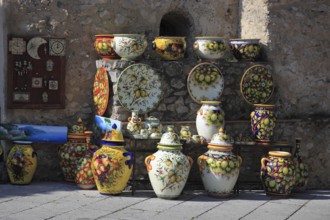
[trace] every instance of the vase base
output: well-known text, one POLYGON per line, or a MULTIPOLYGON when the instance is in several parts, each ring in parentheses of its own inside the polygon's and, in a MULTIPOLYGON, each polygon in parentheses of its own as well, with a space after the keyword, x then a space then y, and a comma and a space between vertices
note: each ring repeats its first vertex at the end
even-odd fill
POLYGON ((77 184, 79 188, 83 189, 84 190, 90 190, 95 188, 95 185, 85 185, 77 184))
POLYGON ((181 195, 169 196, 168 196, 156 194, 157 197, 161 199, 171 200, 176 199, 181 195))

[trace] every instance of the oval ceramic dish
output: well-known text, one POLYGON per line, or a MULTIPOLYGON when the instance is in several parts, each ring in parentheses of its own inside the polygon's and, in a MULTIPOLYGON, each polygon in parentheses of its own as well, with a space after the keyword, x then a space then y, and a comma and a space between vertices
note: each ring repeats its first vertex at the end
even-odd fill
POLYGON ((197 65, 193 68, 189 74, 187 81, 187 88, 190 95, 193 100, 201 105, 201 101, 205 100, 210 101, 219 101, 224 88, 224 78, 222 73, 218 67, 213 64, 209 63, 202 63, 197 65))
POLYGON ((105 112, 108 104, 109 96, 109 82, 107 72, 105 68, 103 67, 99 67, 95 75, 94 83, 93 88, 93 92, 94 104, 98 113, 96 114, 102 116, 105 112))
POLYGON ((144 64, 133 64, 124 69, 120 75, 117 82, 117 91, 119 101, 122 106, 130 110, 136 110, 140 113, 146 113, 150 111, 156 107, 160 101, 162 92, 161 87, 161 83, 159 75, 148 65, 144 64))
POLYGON ((246 70, 241 80, 240 86, 240 90, 242 95, 245 100, 246 101, 251 104, 261 104, 265 103, 271 98, 274 88, 273 80, 272 75, 270 71, 266 66, 262 65, 255 65, 246 70))

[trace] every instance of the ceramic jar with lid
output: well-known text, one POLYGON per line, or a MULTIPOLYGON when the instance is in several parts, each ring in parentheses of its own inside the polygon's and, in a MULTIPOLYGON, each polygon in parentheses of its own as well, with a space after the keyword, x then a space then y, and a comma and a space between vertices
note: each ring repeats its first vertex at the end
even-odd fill
POLYGON ((124 139, 121 131, 115 129, 118 127, 114 124, 112 130, 108 130, 103 138, 101 143, 102 147, 94 153, 92 160, 92 171, 94 178, 98 191, 102 194, 111 195, 115 195, 120 194, 124 190, 129 179, 131 175, 133 167, 133 154, 125 150, 124 145, 124 139))
POLYGON ((220 128, 218 133, 213 135, 211 141, 208 145, 209 150, 198 158, 198 164, 202 179, 204 187, 209 196, 214 197, 226 197, 230 195, 237 181, 239 175, 239 171, 242 161, 241 157, 232 153, 233 145, 231 144, 229 135, 225 134, 222 128, 220 128))
POLYGON ((6 163, 7 170, 11 184, 29 184, 31 181, 33 177, 36 170, 37 164, 37 156, 32 146, 32 142, 28 141, 14 141, 14 145, 11 149, 8 155, 6 163))
POLYGON ((165 199, 173 199, 179 197, 186 183, 193 162, 191 158, 185 155, 181 152, 182 148, 179 136, 173 131, 173 127, 169 126, 167 132, 162 135, 160 142, 157 147, 158 151, 155 153, 146 157, 145 160, 145 164, 148 171, 149 178, 153 189, 157 197, 165 199))
POLYGON ((85 133, 84 133, 86 129, 81 118, 79 118, 76 125, 71 126, 68 136, 68 142, 58 148, 58 155, 61 167, 64 175, 65 181, 75 183, 76 176, 77 170, 77 164, 79 159, 84 157, 86 153, 87 148, 86 145, 86 137, 85 133))
POLYGON ((280 196, 289 196, 291 193, 295 183, 295 168, 291 153, 283 151, 271 151, 267 154, 270 156, 261 158, 261 167, 260 176, 262 184, 267 195, 280 196))
POLYGON ((196 122, 197 134, 205 138, 207 142, 209 142, 214 134, 217 133, 220 128, 224 128, 225 122, 225 114, 223 110, 220 106, 220 102, 218 101, 201 101, 202 105, 198 112, 197 113, 196 122))

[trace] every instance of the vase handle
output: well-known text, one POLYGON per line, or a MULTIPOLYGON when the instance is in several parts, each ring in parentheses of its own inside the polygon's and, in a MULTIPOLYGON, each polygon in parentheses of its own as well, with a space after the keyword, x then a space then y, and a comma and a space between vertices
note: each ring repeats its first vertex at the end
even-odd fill
POLYGON ((189 162, 190 168, 192 167, 193 163, 193 159, 189 156, 187 156, 189 162))
POLYGON ((153 161, 155 158, 155 156, 154 155, 150 155, 146 157, 145 160, 145 164, 148 172, 152 170, 152 167, 150 163, 152 159, 153 161))
POLYGON ((202 155, 198 157, 197 162, 200 172, 202 172, 203 171, 205 167, 203 163, 204 162, 202 161, 207 159, 207 156, 203 155, 202 155))
POLYGON ((267 158, 262 158, 261 161, 261 169, 262 169, 266 166, 265 161, 270 162, 271 162, 271 160, 267 158))
POLYGON ((130 156, 130 159, 125 161, 125 163, 129 168, 130 170, 133 165, 133 157, 134 159, 133 153, 129 152, 124 152, 123 155, 125 157, 130 156))

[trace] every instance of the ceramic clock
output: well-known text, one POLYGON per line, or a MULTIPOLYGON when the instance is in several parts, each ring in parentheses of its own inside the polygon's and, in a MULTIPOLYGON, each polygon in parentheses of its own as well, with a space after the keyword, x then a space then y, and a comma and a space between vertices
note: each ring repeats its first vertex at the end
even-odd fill
POLYGON ((65 39, 50 39, 49 42, 49 55, 54 56, 65 56, 65 52, 66 44, 65 39))
POLYGON ((14 55, 22 55, 25 51, 26 53, 26 40, 25 42, 23 38, 12 38, 9 42, 9 51, 14 55))

